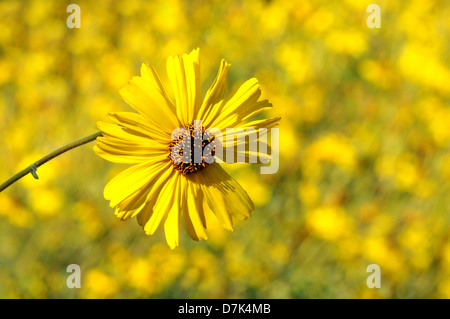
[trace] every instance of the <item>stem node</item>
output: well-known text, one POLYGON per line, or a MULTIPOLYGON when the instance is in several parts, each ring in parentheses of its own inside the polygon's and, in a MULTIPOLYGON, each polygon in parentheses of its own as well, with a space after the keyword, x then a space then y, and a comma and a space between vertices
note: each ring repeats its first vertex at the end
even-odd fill
POLYGON ((31 165, 29 169, 30 169, 30 172, 35 179, 39 179, 39 178, 36 172, 37 168, 36 164, 35 163, 31 165))

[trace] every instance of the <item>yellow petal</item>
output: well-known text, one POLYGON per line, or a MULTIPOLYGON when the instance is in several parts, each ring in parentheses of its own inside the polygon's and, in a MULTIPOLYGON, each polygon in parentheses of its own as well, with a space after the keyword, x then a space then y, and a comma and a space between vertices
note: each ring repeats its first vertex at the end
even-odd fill
MULTIPOLYGON (((269 129, 279 124, 280 117, 276 117, 268 119, 253 121, 248 123, 242 124, 242 126, 221 132, 215 135, 216 143, 221 143, 223 155, 220 159, 227 163, 237 163, 237 157, 241 155, 245 157, 245 161, 243 162, 249 163, 249 156, 253 156, 260 159, 262 163, 264 163, 271 158, 267 155, 270 148, 267 142, 267 134, 269 129), (234 154, 234 157, 227 156, 229 153, 234 154)), ((216 157, 222 156, 216 152, 216 157)), ((252 161, 251 163, 256 163, 256 161, 252 161)))
MULTIPOLYGON (((230 231, 234 230, 233 229, 233 224, 231 216, 228 212, 226 208, 226 204, 223 197, 220 192, 218 185, 214 185, 208 181, 209 184, 201 185, 202 191, 205 196, 208 205, 213 212, 217 218, 222 227, 230 231)), ((209 180, 206 173, 204 174, 204 179, 209 180)))
POLYGON ((165 165, 159 168, 159 172, 155 174, 152 178, 147 184, 132 195, 127 198, 118 204, 117 203, 116 215, 123 220, 134 216, 138 214, 144 213, 145 208, 150 209, 150 213, 154 205, 162 187, 169 177, 171 172, 170 163, 166 163, 165 165))
POLYGON ((219 164, 213 163, 204 170, 198 173, 198 176, 203 193, 210 208, 213 211, 222 227, 228 230, 233 230, 233 223, 232 218, 243 219, 250 217, 250 213, 255 209, 253 203, 243 188, 229 175, 223 170, 219 164))
POLYGON ((138 130, 130 130, 132 129, 125 130, 124 128, 112 123, 101 122, 97 122, 97 127, 102 133, 104 137, 114 138, 121 141, 136 144, 144 144, 149 141, 149 137, 143 134, 138 130))
POLYGON ((122 130, 126 132, 131 132, 137 134, 142 135, 149 138, 153 141, 157 142, 163 145, 166 145, 171 142, 171 134, 166 133, 160 130, 156 127, 151 125, 149 121, 141 115, 137 113, 129 112, 113 112, 108 114, 111 119, 118 124, 124 127, 122 130))
POLYGON ((171 110, 170 101, 167 97, 162 95, 158 89, 151 85, 151 82, 141 77, 134 76, 129 84, 120 90, 120 93, 123 99, 143 116, 144 116, 152 127, 167 134, 171 134, 173 130, 179 126, 178 120, 172 112, 171 110))
POLYGON ((172 190, 174 194, 172 199, 171 206, 166 216, 164 224, 164 229, 167 243, 172 250, 179 245, 179 222, 181 207, 182 202, 183 204, 183 197, 181 193, 181 180, 185 178, 178 173, 176 184, 174 189, 172 190))
POLYGON ((268 129, 274 127, 279 124, 279 122, 281 119, 281 117, 275 117, 271 118, 262 120, 258 120, 246 123, 241 125, 240 127, 241 127, 244 129, 252 127, 255 128, 264 128, 268 129))
POLYGON ((94 147, 94 151, 101 157, 107 160, 115 163, 132 164, 136 164, 148 161, 152 157, 167 153, 167 147, 164 147, 160 144, 153 143, 149 139, 148 143, 141 143, 137 144, 128 142, 114 138, 108 137, 97 137, 97 143, 94 147))
POLYGON ((151 216, 145 224, 144 227, 145 232, 150 235, 154 233, 162 220, 167 214, 172 207, 174 198, 174 189, 178 178, 179 172, 171 170, 171 174, 168 178, 166 182, 160 192, 156 203, 153 207, 151 216))
POLYGON ((221 113, 212 122, 208 127, 214 127, 220 129, 230 128, 253 112, 257 108, 261 108, 262 104, 258 104, 258 100, 261 94, 260 86, 255 78, 252 78, 241 85, 237 92, 226 100, 218 111, 221 113))
POLYGON ((149 161, 130 167, 117 175, 107 184, 104 190, 104 198, 111 201, 111 207, 115 206, 133 194, 152 180, 168 163, 166 155, 153 158, 149 161))
POLYGON ((154 208, 158 198, 164 186, 172 176, 174 174, 173 170, 170 166, 170 164, 163 169, 163 171, 156 179, 155 177, 153 182, 149 185, 149 190, 145 205, 137 216, 137 220, 139 225, 145 229, 145 225, 149 220, 151 216, 154 212, 154 208))
POLYGON ((230 65, 223 58, 217 75, 213 83, 207 92, 203 101, 202 105, 196 118, 203 121, 205 127, 209 127, 209 125, 219 113, 214 106, 225 98, 227 87, 227 75, 230 65))
POLYGON ((167 61, 167 73, 172 86, 176 101, 176 113, 178 118, 181 122, 182 126, 193 123, 194 116, 199 111, 201 100, 200 65, 199 54, 199 49, 197 48, 188 55, 186 54, 169 57, 167 61))
POLYGON ((200 187, 196 178, 195 178, 197 174, 193 174, 184 179, 186 199, 183 205, 183 211, 186 228, 189 234, 192 239, 197 240, 207 239, 207 235, 205 230, 206 226, 206 222, 203 209, 203 205, 204 197, 200 187))
POLYGON ((156 71, 151 65, 147 63, 143 63, 141 67, 141 77, 149 81, 152 86, 158 89, 159 93, 166 98, 168 102, 166 106, 171 110, 171 113, 176 114, 176 110, 174 105, 170 98, 164 85, 156 71))
POLYGON ((212 163, 214 164, 208 166, 206 170, 210 169, 210 173, 211 179, 215 179, 216 186, 220 191, 223 197, 226 204, 226 208, 229 214, 234 218, 241 220, 247 219, 251 216, 251 212, 254 211, 254 205, 252 201, 245 190, 241 187, 239 183, 234 179, 217 163, 212 163))

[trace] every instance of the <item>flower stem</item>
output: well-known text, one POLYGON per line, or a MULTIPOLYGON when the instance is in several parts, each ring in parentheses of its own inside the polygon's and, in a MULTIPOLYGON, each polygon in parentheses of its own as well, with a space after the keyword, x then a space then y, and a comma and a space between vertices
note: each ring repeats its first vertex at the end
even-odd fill
POLYGON ((99 131, 95 133, 70 143, 58 149, 47 155, 23 170, 16 174, 6 181, 0 185, 0 192, 2 191, 23 177, 30 173, 32 174, 34 178, 38 179, 36 172, 37 168, 42 165, 54 158, 70 150, 92 141, 96 140, 97 137, 102 136, 102 133, 99 131))

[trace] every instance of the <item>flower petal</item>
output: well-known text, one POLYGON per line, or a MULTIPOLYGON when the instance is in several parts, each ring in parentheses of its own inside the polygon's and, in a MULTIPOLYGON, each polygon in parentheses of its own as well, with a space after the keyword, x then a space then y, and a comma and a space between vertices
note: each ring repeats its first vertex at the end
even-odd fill
POLYGON ((94 150, 97 154, 105 159, 116 163, 135 164, 150 160, 153 157, 167 152, 167 144, 163 144, 151 139, 146 135, 141 132, 147 132, 139 127, 134 127, 130 126, 126 127, 117 125, 110 123, 98 122, 97 125, 103 136, 97 138, 97 141, 94 150))
POLYGON ((233 223, 232 218, 243 219, 250 217, 250 213, 255 209, 253 203, 245 191, 231 176, 226 173, 220 165, 216 163, 212 163, 209 167, 199 173, 198 180, 209 207, 214 213, 223 227, 228 230, 233 230, 233 223))
POLYGON ((159 93, 166 98, 168 102, 166 106, 171 110, 173 114, 176 114, 176 110, 174 105, 170 98, 164 85, 156 71, 151 65, 147 63, 143 63, 141 67, 141 77, 149 81, 152 86, 158 89, 159 93))
POLYGON ((216 111, 220 114, 210 123, 208 127, 214 127, 222 130, 226 128, 234 127, 241 122, 245 118, 246 118, 256 110, 254 109, 259 109, 264 106, 266 106, 266 103, 257 103, 261 93, 260 87, 256 78, 252 78, 241 85, 237 92, 226 100, 223 101, 220 107, 216 107, 216 111))
POLYGON ((193 123, 194 115, 197 114, 200 107, 201 101, 200 65, 199 54, 199 49, 197 48, 188 55, 186 54, 169 57, 167 61, 167 73, 173 89, 176 101, 176 113, 178 118, 181 122, 182 126, 193 123))
POLYGON ((218 164, 214 165, 211 165, 207 168, 211 168, 210 173, 211 175, 215 176, 216 180, 220 182, 220 187, 225 199, 227 210, 232 217, 239 220, 244 220, 250 217, 253 210, 254 212, 254 205, 247 193, 234 178, 233 178, 218 164))
POLYGON ((110 200, 110 206, 115 207, 124 200, 134 194, 148 183, 164 169, 169 163, 166 156, 157 156, 148 161, 131 167, 123 171, 113 178, 106 186, 104 190, 104 195, 105 199, 110 200))
POLYGON ((95 146, 94 147, 94 151, 101 157, 107 160, 115 163, 130 164, 136 164, 148 161, 152 157, 167 153, 167 148, 159 144, 152 144, 151 142, 144 144, 137 144, 127 143, 119 139, 111 138, 99 137, 95 146))
POLYGON ((202 190, 197 181, 193 183, 192 179, 196 179, 195 178, 197 174, 192 174, 192 176, 189 176, 183 180, 185 180, 185 196, 186 198, 183 204, 183 212, 185 224, 188 233, 192 239, 197 240, 207 239, 206 228, 206 222, 204 213, 203 208, 203 204, 204 198, 202 190))
POLYGON ((215 110, 214 106, 225 98, 227 87, 227 75, 230 64, 223 59, 222 59, 220 67, 217 75, 213 83, 207 92, 197 116, 196 115, 196 119, 203 121, 205 127, 209 127, 209 125, 219 113, 215 110))
POLYGON ((181 180, 185 178, 179 174, 176 178, 176 183, 174 189, 172 189, 173 195, 173 199, 170 208, 165 217, 164 228, 166 240, 168 245, 172 249, 179 245, 179 221, 181 209, 181 204, 183 201, 183 197, 181 193, 181 180))
POLYGON ((254 128, 261 129, 259 128, 268 129, 274 127, 278 125, 280 120, 281 120, 281 117, 274 117, 272 118, 260 120, 256 120, 251 122, 245 123, 239 127, 241 127, 244 129, 253 127, 254 128))
POLYGON ((97 122, 97 127, 102 133, 103 137, 112 138, 125 142, 137 144, 149 142, 149 137, 144 134, 138 130, 134 130, 125 128, 112 123, 102 122, 97 122))
POLYGON ((162 94, 158 87, 152 86, 152 82, 144 78, 135 76, 132 79, 129 84, 120 90, 120 94, 125 101, 147 119, 150 125, 156 129, 169 134, 171 134, 174 128, 179 127, 179 123, 175 115, 172 111, 173 107, 172 103, 168 97, 162 94))
POLYGON ((174 190, 177 183, 179 173, 177 171, 171 170, 171 173, 167 180, 163 186, 159 194, 155 204, 152 208, 152 211, 147 221, 145 222, 144 227, 145 232, 150 235, 154 233, 161 222, 165 217, 172 207, 174 200, 174 190))
POLYGON ((116 210, 116 214, 119 218, 123 220, 137 215, 138 217, 144 214, 146 214, 145 209, 150 210, 150 213, 154 205, 162 188, 162 187, 169 177, 171 173, 170 165, 168 162, 167 165, 161 168, 157 174, 151 179, 151 181, 132 195, 118 204, 116 210))
POLYGON ((113 112, 108 114, 111 119, 118 124, 124 127, 123 130, 129 132, 136 134, 142 135, 162 144, 166 145, 171 142, 171 135, 167 133, 163 132, 157 128, 151 125, 151 123, 147 121, 147 119, 138 113, 128 112, 113 112))
POLYGON ((171 169, 169 164, 164 171, 158 178, 154 179, 154 183, 152 183, 147 197, 147 200, 144 207, 141 211, 137 216, 137 220, 139 225, 145 230, 145 226, 154 212, 154 209, 157 201, 160 196, 160 194, 165 186, 169 181, 173 177, 174 173, 173 169, 171 169))

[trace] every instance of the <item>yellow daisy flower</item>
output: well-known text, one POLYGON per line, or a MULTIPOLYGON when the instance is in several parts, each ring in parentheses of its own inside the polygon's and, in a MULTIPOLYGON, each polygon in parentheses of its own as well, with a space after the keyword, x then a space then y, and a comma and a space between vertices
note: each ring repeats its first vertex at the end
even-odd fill
MULTIPOLYGON (((120 112, 108 114, 115 123, 98 122, 97 126, 104 136, 98 137, 94 150, 102 158, 115 163, 135 164, 113 178, 104 188, 104 196, 115 209, 115 213, 122 221, 134 216, 149 236, 163 223, 167 243, 172 248, 178 246, 180 218, 182 214, 188 234, 195 240, 207 239, 205 215, 205 209, 210 208, 225 229, 233 230, 233 219, 246 220, 254 209, 254 205, 244 189, 215 161, 207 160, 205 150, 209 149, 212 157, 221 158, 214 152, 220 147, 227 149, 240 143, 226 140, 226 128, 253 128, 258 132, 276 125, 279 118, 246 122, 250 118, 272 106, 267 100, 259 100, 261 93, 257 80, 253 78, 244 83, 233 95, 226 97, 227 75, 230 64, 222 60, 216 77, 203 100, 201 96, 199 48, 188 54, 168 57, 167 70, 175 99, 174 103, 153 67, 144 63, 141 68, 141 76, 136 76, 119 92, 124 100, 138 112, 120 112), (193 161, 195 150, 200 150, 200 160, 193 161), (210 128, 216 128, 215 135, 210 132, 210 128)), ((243 154, 248 158, 250 151, 245 150, 243 154)))

